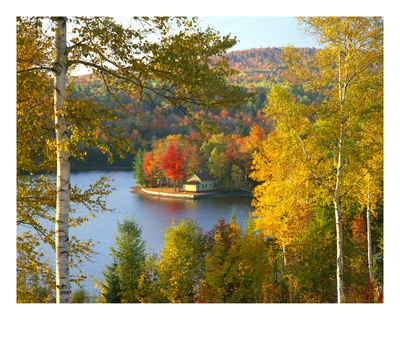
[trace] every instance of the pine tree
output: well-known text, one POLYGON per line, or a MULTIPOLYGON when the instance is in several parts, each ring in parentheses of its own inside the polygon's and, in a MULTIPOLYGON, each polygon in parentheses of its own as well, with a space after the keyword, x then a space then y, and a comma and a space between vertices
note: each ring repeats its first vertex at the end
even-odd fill
POLYGON ((103 284, 102 297, 108 302, 117 302, 132 303, 139 302, 138 290, 140 278, 146 261, 146 254, 145 241, 141 238, 142 231, 137 222, 132 218, 131 220, 125 219, 123 223, 117 226, 118 236, 115 236, 116 248, 110 247, 113 259, 111 267, 107 267, 107 271, 104 272, 105 278, 105 283, 103 284))
POLYGON ((144 155, 144 151, 140 148, 137 152, 133 160, 133 165, 132 163, 133 171, 133 176, 136 180, 136 184, 140 186, 144 185, 146 184, 146 180, 143 174, 143 169, 142 167, 144 155))
MULTIPOLYGON (((125 27, 109 17, 52 17, 53 27, 47 32, 37 29, 43 27, 43 18, 17 18, 17 75, 44 73, 47 78, 54 80, 53 95, 42 99, 54 108, 49 112, 53 119, 44 121, 46 130, 55 130, 56 141, 49 144, 52 149, 44 144, 41 148, 46 147, 44 152, 52 156, 51 161, 57 161, 57 185, 55 199, 55 234, 54 238, 56 254, 56 280, 57 302, 70 302, 70 265, 72 252, 69 234, 69 215, 72 198, 70 183, 70 167, 71 156, 84 156, 79 146, 96 146, 112 160, 111 144, 122 158, 130 149, 127 139, 117 125, 110 126, 104 123, 121 119, 110 110, 103 109, 94 102, 73 99, 68 92, 67 75, 78 65, 89 67, 95 76, 102 79, 114 100, 123 107, 116 94, 123 89, 135 94, 139 100, 152 99, 153 94, 160 95, 171 104, 191 116, 190 109, 196 106, 208 108, 234 107, 238 108, 251 97, 236 86, 232 86, 226 81, 226 77, 233 74, 226 57, 222 55, 238 41, 230 36, 222 37, 210 28, 202 30, 197 23, 197 18, 169 17, 134 17, 131 26, 125 27), (32 33, 39 32, 33 45, 27 43, 24 39, 32 33), (210 65, 212 56, 222 56, 214 65, 210 65), (160 39, 156 41, 150 39, 158 34, 160 39), (152 83, 157 80, 157 87, 152 83)), ((37 121, 44 112, 23 124, 40 137, 36 129, 44 129, 37 121)), ((18 93, 18 102, 35 90, 35 85, 31 85, 22 93, 18 93)), ((202 123, 197 118, 193 118, 194 123, 206 129, 213 125, 209 121, 202 123)), ((27 150, 36 148, 30 142, 27 150)), ((18 146, 19 152, 24 150, 23 146, 18 146)))
POLYGON ((102 284, 103 289, 101 295, 104 299, 106 303, 122 303, 121 285, 121 281, 116 272, 118 264, 114 261, 111 266, 107 266, 107 270, 103 272, 104 278, 104 284, 102 284))

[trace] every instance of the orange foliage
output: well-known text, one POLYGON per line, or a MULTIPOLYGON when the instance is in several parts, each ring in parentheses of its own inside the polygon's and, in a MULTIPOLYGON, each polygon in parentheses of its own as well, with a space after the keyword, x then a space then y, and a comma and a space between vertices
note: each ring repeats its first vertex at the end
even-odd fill
POLYGON ((351 239, 356 248, 361 249, 367 249, 367 233, 366 222, 364 218, 362 218, 360 213, 358 213, 354 218, 352 222, 351 223, 351 227, 352 237, 351 239))

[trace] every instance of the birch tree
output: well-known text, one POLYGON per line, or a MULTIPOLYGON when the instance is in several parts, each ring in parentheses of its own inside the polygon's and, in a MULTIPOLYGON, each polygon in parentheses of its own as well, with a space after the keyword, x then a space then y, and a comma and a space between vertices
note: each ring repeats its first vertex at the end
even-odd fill
POLYGON ((56 271, 57 303, 69 302, 70 298, 69 265, 69 225, 68 221, 69 215, 70 189, 70 158, 66 146, 69 140, 68 130, 65 111, 65 104, 67 80, 67 23, 65 17, 60 17, 56 19, 55 34, 55 52, 54 75, 54 102, 55 124, 57 151, 57 179, 55 233, 56 261, 56 271))
MULTIPOLYGON (((55 228, 56 254, 56 280, 57 302, 70 302, 70 285, 69 266, 70 256, 69 233, 69 220, 71 193, 70 178, 70 155, 79 155, 78 142, 98 146, 113 159, 108 145, 99 141, 93 132, 93 127, 99 127, 101 134, 105 134, 112 138, 118 152, 123 156, 128 146, 127 141, 120 138, 121 132, 104 129, 103 121, 112 119, 112 111, 103 111, 95 106, 86 104, 82 107, 80 101, 74 101, 67 96, 67 77, 76 66, 82 65, 90 69, 94 75, 102 79, 118 104, 118 91, 124 89, 136 94, 138 100, 152 101, 154 96, 161 96, 177 108, 190 116, 189 108, 196 106, 205 108, 238 107, 250 98, 237 87, 229 85, 226 81, 226 77, 234 72, 229 68, 226 58, 221 57, 211 66, 211 56, 220 56, 236 43, 236 39, 229 36, 223 37, 211 29, 201 30, 196 19, 160 17, 134 17, 127 28, 108 17, 76 17, 72 18, 58 17, 49 19, 54 23, 53 30, 49 34, 41 33, 39 42, 42 46, 47 44, 46 49, 39 49, 39 57, 29 66, 22 66, 24 56, 18 53, 17 70, 18 75, 25 73, 46 72, 54 81, 53 110, 56 139, 54 146, 57 156, 57 184, 55 228), (72 32, 71 36, 67 36, 67 32, 72 32), (153 81, 157 81, 155 87, 153 81)), ((43 25, 44 18, 18 18, 20 34, 25 35, 43 25)), ((208 118, 192 118, 195 125, 208 118)))
POLYGON ((314 193, 320 202, 333 204, 335 211, 337 258, 337 298, 339 303, 345 302, 343 271, 343 206, 351 191, 372 169, 373 165, 370 160, 364 159, 365 147, 361 144, 360 123, 372 123, 382 116, 382 108, 378 109, 367 99, 372 95, 375 100, 383 95, 377 85, 382 83, 383 51, 383 22, 381 18, 358 17, 314 17, 312 18, 299 18, 299 23, 307 34, 311 34, 324 48, 318 51, 312 63, 306 64, 297 50, 291 47, 286 49, 284 57, 288 66, 288 70, 293 82, 301 82, 311 89, 323 95, 324 99, 321 103, 315 103, 308 106, 298 105, 286 90, 275 88, 268 98, 269 102, 265 112, 274 115, 278 123, 278 134, 286 137, 285 143, 294 148, 306 171, 303 186, 308 183, 319 187, 314 193), (369 108, 358 106, 363 101, 370 104, 369 108), (369 87, 373 88, 373 92, 364 92, 369 87))
MULTIPOLYGON (((56 173, 56 140, 54 126, 53 86, 51 77, 48 73, 51 64, 52 38, 45 35, 45 28, 40 21, 33 18, 18 18, 17 25, 17 149, 17 224, 24 231, 26 227, 34 232, 22 232, 17 238, 17 251, 18 255, 17 266, 18 280, 22 280, 17 287, 17 302, 26 301, 22 296, 24 290, 19 288, 20 285, 27 284, 32 277, 40 279, 38 272, 43 275, 42 263, 38 257, 42 255, 40 249, 43 244, 49 245, 55 250, 55 235, 54 230, 49 230, 44 224, 47 219, 55 223, 53 212, 56 206, 56 180, 49 174, 56 173), (44 173, 39 176, 33 174, 44 173)), ((70 226, 79 226, 95 213, 105 209, 105 204, 102 198, 110 193, 110 188, 103 176, 100 180, 88 186, 87 190, 83 191, 76 186, 70 188, 70 203, 81 204, 90 209, 90 214, 81 216, 68 218, 70 226)), ((70 275, 70 281, 78 283, 85 278, 81 269, 81 262, 90 260, 94 254, 94 243, 90 240, 79 240, 72 236, 69 242, 70 267, 77 268, 77 275, 70 275)), ((46 281, 55 279, 54 271, 50 267, 45 269, 46 281)), ((77 118, 81 112, 87 111, 89 107, 78 108, 74 105, 77 118)), ((44 299, 29 297, 33 301, 37 302, 48 301, 44 299)), ((94 117, 98 113, 92 105, 94 117)), ((50 284, 51 289, 55 291, 55 284, 50 284)), ((71 206, 70 211, 74 213, 75 207, 71 206)))

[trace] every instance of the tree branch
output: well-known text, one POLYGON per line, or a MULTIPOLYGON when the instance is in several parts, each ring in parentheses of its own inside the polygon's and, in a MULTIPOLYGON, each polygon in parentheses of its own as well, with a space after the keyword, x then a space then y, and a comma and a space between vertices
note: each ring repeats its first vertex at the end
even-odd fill
POLYGON ((340 194, 340 198, 344 197, 347 193, 359 183, 365 176, 369 173, 372 166, 370 166, 364 174, 352 185, 341 195, 340 194))
POLYGON ((35 68, 31 68, 20 70, 17 71, 17 74, 26 72, 37 71, 42 71, 46 70, 48 71, 55 72, 55 69, 51 67, 33 67, 35 68))
POLYGON ((309 158, 309 156, 307 152, 306 151, 303 141, 297 132, 296 135, 302 147, 303 152, 305 156, 305 166, 314 177, 314 178, 320 186, 321 185, 330 195, 333 192, 323 183, 321 178, 312 170, 307 161, 309 158))

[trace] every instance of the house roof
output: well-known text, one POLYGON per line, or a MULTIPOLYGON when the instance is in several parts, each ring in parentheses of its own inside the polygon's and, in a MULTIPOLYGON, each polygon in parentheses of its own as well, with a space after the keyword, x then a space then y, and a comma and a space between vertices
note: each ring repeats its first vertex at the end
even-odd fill
POLYGON ((194 173, 194 175, 195 175, 202 181, 214 181, 213 177, 208 173, 204 172, 205 173, 194 173))

